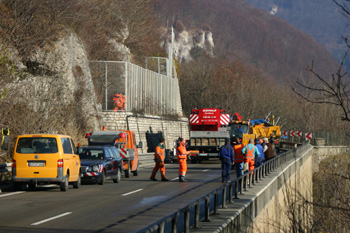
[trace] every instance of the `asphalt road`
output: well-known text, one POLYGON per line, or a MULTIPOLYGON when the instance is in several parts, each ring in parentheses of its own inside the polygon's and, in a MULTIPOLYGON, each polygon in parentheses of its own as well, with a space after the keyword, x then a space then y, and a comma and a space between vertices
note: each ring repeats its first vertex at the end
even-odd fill
MULTIPOLYGON (((139 171, 139 175, 128 178, 122 177, 121 183, 114 183, 110 180, 106 181, 104 185, 91 184, 82 186, 78 189, 73 189, 71 184, 67 192, 61 192, 57 185, 41 186, 32 191, 12 192, 6 192, 0 193, 0 232, 102 232, 139 232, 158 220, 179 210, 198 198, 221 186, 221 174, 220 161, 216 159, 204 161, 200 164, 188 164, 187 183, 178 182, 178 164, 166 164, 166 176, 170 181, 166 182, 149 180, 150 174, 153 167, 144 168, 139 171)), ((156 177, 160 180, 159 172, 156 177)), ((236 178, 233 173, 231 179, 236 178)))

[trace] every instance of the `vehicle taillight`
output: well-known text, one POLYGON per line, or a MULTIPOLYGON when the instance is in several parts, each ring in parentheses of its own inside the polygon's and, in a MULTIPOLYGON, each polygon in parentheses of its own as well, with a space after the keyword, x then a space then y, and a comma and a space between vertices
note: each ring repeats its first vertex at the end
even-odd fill
POLYGON ((57 164, 59 168, 60 167, 63 167, 63 159, 59 159, 57 164))
POLYGON ((87 137, 93 134, 91 133, 86 133, 85 138, 89 138, 87 137))
POLYGON ((16 168, 16 160, 12 159, 12 168, 16 168))

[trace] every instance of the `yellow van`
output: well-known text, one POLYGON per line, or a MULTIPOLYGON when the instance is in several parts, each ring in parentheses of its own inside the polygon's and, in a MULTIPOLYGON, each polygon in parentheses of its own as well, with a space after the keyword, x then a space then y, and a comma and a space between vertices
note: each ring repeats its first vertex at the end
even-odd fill
POLYGON ((16 191, 21 190, 22 185, 27 184, 30 189, 34 189, 37 184, 43 184, 48 183, 59 184, 61 191, 67 191, 69 184, 73 184, 73 188, 79 188, 81 180, 80 173, 80 167, 81 167, 79 155, 76 154, 77 151, 72 138, 66 135, 50 134, 29 134, 27 135, 21 135, 17 137, 13 153, 12 166, 12 175, 14 188, 16 191))

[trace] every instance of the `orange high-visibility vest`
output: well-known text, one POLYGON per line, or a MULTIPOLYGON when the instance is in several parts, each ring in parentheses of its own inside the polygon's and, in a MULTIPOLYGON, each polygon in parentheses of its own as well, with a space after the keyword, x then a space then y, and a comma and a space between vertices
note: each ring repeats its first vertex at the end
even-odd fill
POLYGON ((235 156, 234 154, 235 162, 235 163, 239 163, 244 162, 244 155, 242 154, 242 150, 244 146, 243 142, 242 144, 240 144, 234 145, 233 149, 234 147, 235 156))
POLYGON ((254 145, 252 150, 250 150, 248 144, 247 147, 246 160, 250 161, 248 160, 254 161, 255 159, 253 152, 254 152, 255 147, 254 145))

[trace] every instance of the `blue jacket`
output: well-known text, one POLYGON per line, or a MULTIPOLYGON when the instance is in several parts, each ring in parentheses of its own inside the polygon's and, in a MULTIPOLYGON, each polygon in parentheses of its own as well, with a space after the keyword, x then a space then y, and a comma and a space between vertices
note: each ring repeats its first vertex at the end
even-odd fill
POLYGON ((256 148, 257 148, 259 152, 259 156, 256 156, 255 161, 256 162, 261 162, 265 161, 265 155, 264 157, 263 147, 262 145, 258 143, 257 145, 256 143, 256 148))
POLYGON ((230 160, 232 164, 234 161, 234 152, 233 147, 229 144, 227 144, 223 146, 220 149, 219 154, 219 158, 221 161, 224 160, 230 160))

